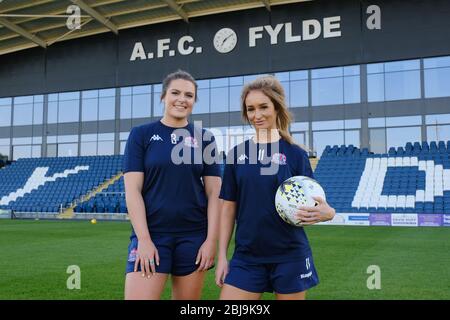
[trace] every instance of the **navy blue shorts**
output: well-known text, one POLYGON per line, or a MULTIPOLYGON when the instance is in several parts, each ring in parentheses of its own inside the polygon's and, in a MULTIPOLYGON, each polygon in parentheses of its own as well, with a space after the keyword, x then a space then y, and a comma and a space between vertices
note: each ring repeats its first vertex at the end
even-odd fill
POLYGON ((271 292, 282 294, 299 293, 317 285, 319 282, 318 276, 311 256, 294 262, 270 263, 264 263, 260 264, 250 263, 237 259, 233 257, 229 264, 229 272, 225 279, 225 283, 243 290, 256 293, 271 292))
MULTIPOLYGON (((162 273, 171 274, 177 276, 183 276, 188 275, 195 271, 199 267, 195 263, 199 249, 206 239, 207 233, 195 234, 197 235, 180 236, 152 234, 151 237, 153 242, 157 248, 160 260, 159 266, 155 264, 155 269, 157 273, 162 273)), ((132 235, 128 249, 128 256, 126 269, 126 273, 133 272, 136 258, 136 253, 138 245, 138 238, 132 235)), ((139 262, 137 269, 137 271, 141 271, 140 264, 139 262)))

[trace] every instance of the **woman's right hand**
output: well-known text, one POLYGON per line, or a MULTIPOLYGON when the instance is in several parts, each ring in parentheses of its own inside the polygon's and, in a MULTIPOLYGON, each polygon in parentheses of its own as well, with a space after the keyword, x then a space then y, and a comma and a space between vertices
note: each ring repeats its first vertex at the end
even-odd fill
POLYGON ((217 286, 222 287, 224 283, 225 278, 229 271, 228 264, 226 257, 222 257, 222 258, 219 257, 216 268, 215 277, 216 284, 217 286))
POLYGON ((138 243, 137 251, 134 269, 134 272, 137 272, 138 264, 141 267, 142 277, 150 278, 151 275, 156 273, 155 267, 155 263, 159 266, 159 258, 158 251, 151 239, 147 239, 145 240, 139 240, 138 243))

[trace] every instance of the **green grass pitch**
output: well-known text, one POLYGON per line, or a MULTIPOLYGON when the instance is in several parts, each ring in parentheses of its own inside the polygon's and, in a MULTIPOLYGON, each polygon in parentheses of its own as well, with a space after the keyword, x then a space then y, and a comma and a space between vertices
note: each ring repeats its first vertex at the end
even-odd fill
MULTIPOLYGON (((307 293, 307 299, 450 299, 450 228, 440 228, 424 227, 416 228, 402 227, 312 226, 306 229, 312 248, 321 283, 307 293), (367 268, 372 265, 379 266, 381 273, 381 289, 368 290, 367 281, 371 274, 367 274, 367 268)), ((87 221, 0 220, 0 299, 123 299, 124 274, 130 228, 130 222, 110 222, 100 221, 94 225, 87 221), (66 272, 69 265, 78 265, 81 271, 81 289, 69 290, 66 285, 67 280, 71 275, 66 272)), ((214 270, 210 270, 207 276, 202 298, 209 300, 218 299, 219 289, 214 282, 214 270)), ((161 298, 170 300, 170 291, 167 286, 161 298)), ((264 294, 263 299, 274 299, 272 294, 264 294)))

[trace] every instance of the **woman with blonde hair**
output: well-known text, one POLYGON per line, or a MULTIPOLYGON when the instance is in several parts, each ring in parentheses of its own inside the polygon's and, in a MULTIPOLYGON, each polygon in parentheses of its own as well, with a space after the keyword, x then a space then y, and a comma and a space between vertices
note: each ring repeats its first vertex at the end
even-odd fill
MULTIPOLYGON (((275 209, 275 196, 278 186, 285 180, 291 177, 300 175, 314 177, 307 153, 295 143, 288 130, 291 119, 285 100, 285 94, 281 84, 274 76, 263 76, 247 84, 243 89, 241 100, 242 113, 244 120, 255 128, 255 136, 232 149, 227 157, 220 196, 224 200, 221 212, 218 261, 216 271, 216 284, 222 288, 220 299, 259 299, 263 292, 275 292, 277 299, 305 299, 306 290, 318 284, 318 276, 313 262, 312 253, 304 228, 290 225, 283 221, 275 209), (231 262, 227 262, 227 250, 234 228, 236 220, 235 249, 231 262)), ((314 207, 303 207, 296 213, 303 226, 333 219, 336 211, 321 198, 314 198, 319 204, 314 207)))

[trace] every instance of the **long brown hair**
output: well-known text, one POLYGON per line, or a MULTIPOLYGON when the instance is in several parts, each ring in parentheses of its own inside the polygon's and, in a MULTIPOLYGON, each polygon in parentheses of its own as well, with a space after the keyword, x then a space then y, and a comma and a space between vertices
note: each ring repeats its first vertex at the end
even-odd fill
POLYGON ((274 105, 277 114, 276 125, 279 132, 280 136, 291 144, 295 144, 294 140, 289 132, 289 126, 292 120, 292 116, 288 109, 286 102, 284 88, 277 78, 270 75, 259 77, 251 82, 246 84, 243 89, 241 96, 241 110, 244 121, 250 124, 247 113, 245 102, 247 95, 252 91, 256 90, 260 91, 270 99, 274 105))

